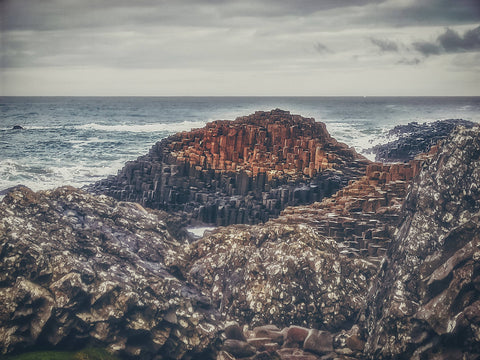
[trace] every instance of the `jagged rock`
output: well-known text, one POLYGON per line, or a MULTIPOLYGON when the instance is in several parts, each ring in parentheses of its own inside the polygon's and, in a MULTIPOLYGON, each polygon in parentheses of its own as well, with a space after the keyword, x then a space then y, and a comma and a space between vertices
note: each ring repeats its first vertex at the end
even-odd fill
POLYGON ((419 154, 428 152, 430 148, 441 140, 446 138, 457 126, 462 126, 470 128, 477 124, 469 121, 458 119, 449 119, 447 120, 437 121, 429 123, 418 124, 417 122, 412 122, 406 125, 399 125, 389 131, 389 136, 397 136, 399 138, 386 144, 378 145, 368 150, 376 155, 376 161, 389 162, 407 162, 411 160, 419 154))
POLYGON ((408 358, 412 359, 455 358, 473 359, 480 357, 480 276, 480 127, 470 129, 458 129, 439 146, 438 153, 425 164, 405 201, 404 208, 405 215, 394 242, 390 246, 386 259, 367 299, 368 339, 365 350, 370 358, 408 358))
POLYGON ((188 271, 184 277, 201 288, 205 296, 209 297, 224 317, 238 320, 242 324, 250 324, 252 327, 269 323, 284 327, 293 324, 311 327, 322 327, 328 330, 341 329, 345 324, 352 323, 360 311, 371 278, 376 272, 376 265, 365 260, 342 255, 336 242, 322 236, 309 226, 268 223, 254 226, 238 225, 218 229, 213 233, 191 244, 188 249, 188 271))
POLYGON ((151 358, 160 354, 163 358, 178 359, 190 354, 207 353, 218 334, 218 315, 210 304, 210 300, 182 278, 177 269, 185 266, 181 244, 173 238, 162 220, 166 215, 158 211, 146 210, 137 204, 119 202, 104 196, 95 197, 73 188, 65 187, 52 191, 34 192, 24 187, 19 187, 8 192, 0 205, 0 327, 0 354, 36 349, 37 347, 58 349, 91 346, 102 346, 122 356, 138 358, 151 358))
POLYGON ((135 201, 147 207, 185 213, 188 218, 222 226, 240 223, 255 224, 279 215, 280 211, 287 206, 314 202, 331 195, 350 181, 362 176, 368 161, 346 145, 339 143, 328 134, 325 124, 277 109, 269 112, 260 112, 231 121, 216 121, 209 123, 203 128, 173 135, 155 144, 148 154, 128 163, 118 174, 89 187, 89 191, 108 194, 120 200, 135 201))

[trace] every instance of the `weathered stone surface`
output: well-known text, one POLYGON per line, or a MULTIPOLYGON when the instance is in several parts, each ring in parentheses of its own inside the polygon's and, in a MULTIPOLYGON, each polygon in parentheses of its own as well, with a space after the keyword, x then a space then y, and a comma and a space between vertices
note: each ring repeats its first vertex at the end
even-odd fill
POLYGON ((322 327, 329 330, 341 329, 345 324, 353 323, 363 305, 363 301, 371 279, 376 272, 376 265, 362 259, 342 255, 336 242, 322 236, 309 226, 268 223, 254 226, 238 225, 218 229, 211 234, 191 244, 188 249, 188 273, 184 275, 189 281, 196 284, 226 318, 238 319, 239 323, 254 326, 270 323, 283 327, 292 324, 311 327, 322 327))
POLYGON ((155 144, 148 154, 126 164, 117 176, 104 180, 89 188, 92 192, 108 194, 120 200, 135 201, 147 207, 185 213, 188 218, 218 225, 245 223, 252 224, 265 221, 278 215, 282 209, 289 205, 310 203, 331 195, 339 189, 363 174, 368 161, 346 145, 339 143, 328 134, 325 124, 277 109, 269 112, 260 112, 231 121, 215 121, 207 124, 205 128, 177 134, 155 144))
POLYGON ((228 324, 227 325, 224 330, 226 338, 231 339, 243 341, 245 342, 246 338, 241 328, 237 322, 232 322, 228 324))
POLYGON ((419 154, 429 152, 429 149, 439 141, 446 138, 458 126, 462 126, 470 128, 477 124, 469 121, 458 119, 449 119, 428 123, 418 124, 417 122, 413 122, 406 125, 399 125, 389 131, 389 136, 398 137, 398 139, 391 142, 373 147, 370 151, 376 155, 376 161, 389 162, 407 162, 413 159, 419 154))
POLYGON ((416 359, 442 358, 447 354, 457 354, 459 358, 476 358, 480 356, 479 340, 480 334, 480 226, 480 128, 458 129, 440 146, 437 154, 425 164, 406 199, 404 206, 405 215, 396 237, 388 251, 387 257, 367 299, 368 333, 366 352, 371 358, 387 358, 398 357, 416 359))
POLYGON ((317 354, 322 355, 329 353, 333 351, 333 337, 331 333, 324 331, 320 331, 312 328, 309 332, 304 342, 303 347, 305 350, 313 352, 317 354))
POLYGON ((91 345, 106 347, 113 352, 127 357, 152 358, 158 355, 172 359, 208 351, 217 335, 217 315, 210 303, 195 287, 185 282, 179 274, 178 268, 185 266, 182 254, 182 245, 171 236, 163 220, 166 214, 156 211, 147 211, 138 204, 118 202, 104 196, 94 197, 76 189, 66 187, 55 190, 35 193, 24 187, 18 187, 8 193, 0 204, 0 320, 0 354, 40 347, 73 348, 91 345))
POLYGON ((255 347, 254 347, 245 341, 243 341, 232 339, 227 339, 223 344, 222 349, 237 358, 243 358, 255 355, 256 351, 255 347))

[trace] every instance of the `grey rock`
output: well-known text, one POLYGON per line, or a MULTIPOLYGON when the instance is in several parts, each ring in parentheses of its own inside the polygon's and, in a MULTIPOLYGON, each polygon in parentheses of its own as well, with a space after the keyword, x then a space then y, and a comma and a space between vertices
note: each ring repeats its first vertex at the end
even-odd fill
POLYGON ((153 358, 162 353, 175 360, 191 354, 207 353, 217 337, 219 329, 218 315, 209 302, 196 288, 183 280, 177 269, 184 267, 183 246, 171 236, 163 220, 165 213, 146 210, 137 204, 118 202, 106 196, 95 197, 73 188, 66 187, 51 191, 34 192, 24 187, 18 187, 7 193, 0 205, 0 328, 0 354, 36 349, 37 347, 76 348, 92 345, 102 346, 119 355, 138 358, 153 358))
POLYGON ((479 342, 480 338, 480 260, 480 127, 469 129, 458 129, 442 143, 436 155, 425 164, 406 199, 403 207, 404 215, 401 226, 367 298, 367 321, 368 339, 365 350, 370 358, 392 358, 396 357, 422 359, 448 353, 460 353, 462 358, 478 358, 480 354, 479 342))

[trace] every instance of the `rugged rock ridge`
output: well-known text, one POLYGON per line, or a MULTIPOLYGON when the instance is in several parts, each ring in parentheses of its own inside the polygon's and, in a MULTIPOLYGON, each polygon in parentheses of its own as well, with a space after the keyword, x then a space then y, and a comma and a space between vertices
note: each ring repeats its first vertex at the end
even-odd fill
POLYGON ((23 186, 9 192, 0 204, 0 329, 0 354, 43 348, 76 348, 86 346, 100 346, 127 357, 151 359, 160 354, 165 358, 177 359, 188 355, 208 352, 218 333, 219 316, 210 303, 196 288, 183 280, 178 270, 185 266, 181 244, 170 235, 163 220, 166 215, 158 211, 146 210, 136 203, 120 203, 106 196, 94 197, 74 188, 60 188, 56 190, 35 193, 23 186))
POLYGON ((392 137, 399 137, 396 140, 373 147, 370 151, 376 155, 375 161, 390 162, 407 162, 413 159, 419 154, 428 152, 430 148, 436 144, 441 140, 446 139, 457 126, 461 126, 471 128, 477 124, 461 119, 449 119, 447 120, 441 120, 430 123, 419 124, 416 122, 412 122, 406 125, 397 125, 387 134, 392 137))
POLYGON ((403 209, 404 216, 397 235, 389 248, 386 259, 367 299, 368 332, 369 336, 365 353, 371 358, 450 359, 476 359, 480 357, 480 157, 480 127, 469 129, 458 129, 440 146, 437 154, 425 164, 406 199, 403 209))
POLYGON ((325 124, 277 109, 269 112, 260 112, 231 121, 216 121, 209 123, 203 128, 177 134, 155 144, 148 154, 126 164, 116 177, 112 177, 93 186, 90 190, 107 194, 121 200, 134 201, 151 208, 186 212, 189 217, 208 223, 223 225, 242 223, 254 224, 278 215, 285 206, 319 201, 363 174, 368 161, 346 145, 339 143, 328 134, 325 124))

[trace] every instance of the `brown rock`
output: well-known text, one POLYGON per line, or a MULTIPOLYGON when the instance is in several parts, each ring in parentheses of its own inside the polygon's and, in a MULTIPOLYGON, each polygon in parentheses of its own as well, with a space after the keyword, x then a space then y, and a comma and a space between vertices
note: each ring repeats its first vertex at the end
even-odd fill
POLYGON ((303 344, 303 343, 309 334, 309 329, 303 327, 295 326, 290 326, 287 330, 285 334, 285 347, 291 347, 295 345, 303 344))
POLYGON ((346 343, 347 347, 351 349, 351 350, 363 352, 365 345, 365 341, 361 340, 357 335, 353 335, 351 336, 346 338, 346 343))
POLYGON ((256 349, 245 341, 236 340, 232 339, 228 339, 223 343, 222 350, 227 352, 237 358, 242 358, 251 356, 255 354, 256 353, 256 349))
POLYGON ((331 333, 324 331, 320 331, 315 329, 311 329, 309 333, 304 342, 303 347, 305 350, 313 352, 320 355, 326 354, 333 351, 333 337, 331 333))
POLYGON ((238 323, 234 322, 228 325, 227 325, 224 331, 227 339, 231 339, 243 341, 247 341, 244 334, 242 329, 241 328, 238 323))

